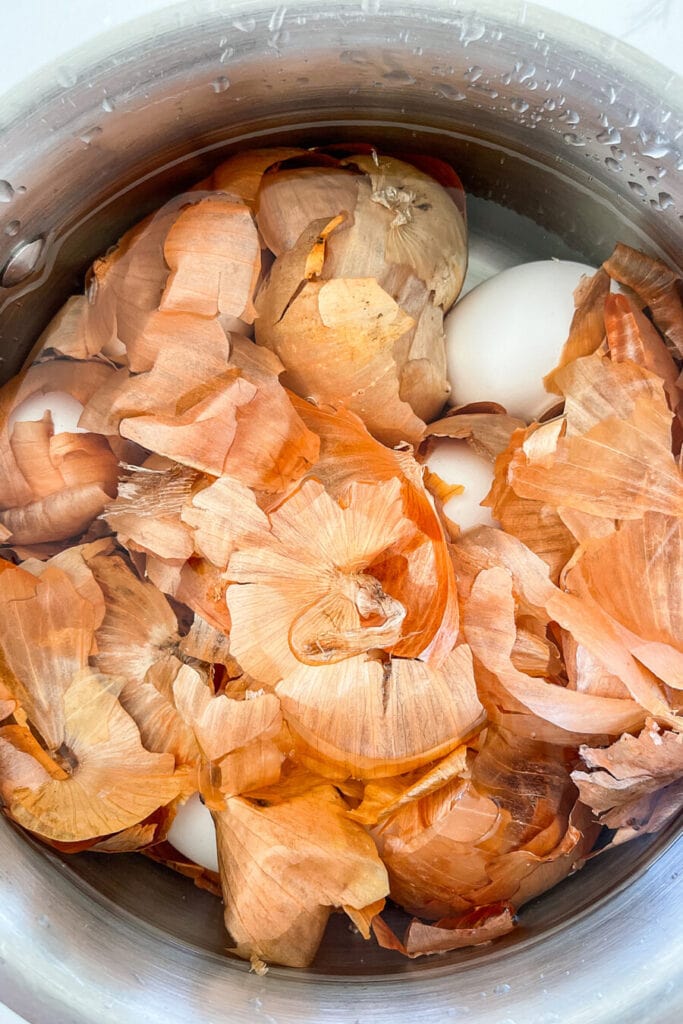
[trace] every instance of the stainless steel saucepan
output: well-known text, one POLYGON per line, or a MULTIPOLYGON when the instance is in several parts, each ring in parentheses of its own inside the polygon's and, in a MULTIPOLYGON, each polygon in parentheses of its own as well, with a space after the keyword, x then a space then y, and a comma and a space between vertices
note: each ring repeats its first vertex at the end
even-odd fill
MULTIPOLYGON (((364 139, 404 152, 427 151, 453 161, 469 192, 472 280, 523 259, 566 255, 597 263, 619 238, 676 263, 683 247, 683 90, 681 80, 626 46, 528 3, 479 0, 298 0, 277 6, 262 0, 200 0, 179 4, 99 38, 0 99, 0 330, 3 379, 16 372, 45 323, 69 294, 82 286, 84 268, 133 222, 240 146, 364 139)), ((663 1024, 683 1019, 683 897, 678 879, 681 850, 675 827, 598 857, 581 872, 523 910, 517 932, 494 945, 415 962, 370 947, 336 918, 313 969, 297 972, 274 967, 262 978, 225 956, 220 903, 188 882, 140 857, 84 855, 61 860, 1 820, 0 825, 0 1000, 35 1024, 210 1024, 331 1024, 470 1021, 479 1024, 663 1024)))

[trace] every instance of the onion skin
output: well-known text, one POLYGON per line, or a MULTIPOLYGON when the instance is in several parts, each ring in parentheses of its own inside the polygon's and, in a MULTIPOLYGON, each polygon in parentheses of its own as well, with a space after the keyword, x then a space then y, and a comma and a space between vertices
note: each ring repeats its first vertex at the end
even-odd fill
POLYGON ((593 845, 599 828, 591 823, 590 812, 576 804, 576 791, 569 774, 572 753, 516 734, 501 726, 490 726, 481 749, 473 761, 471 779, 456 779, 441 789, 401 809, 372 832, 390 876, 392 898, 411 913, 432 921, 500 901, 509 901, 517 908, 579 867, 593 845))
POLYGON ((396 159, 359 153, 336 166, 276 168, 264 177, 259 195, 257 221, 276 259, 256 298, 256 341, 276 352, 285 366, 284 383, 298 394, 321 403, 342 404, 360 416, 374 435, 388 445, 417 441, 425 422, 437 416, 448 398, 443 315, 459 294, 466 268, 466 229, 463 215, 441 184, 417 169, 396 159), (323 238, 324 225, 334 223, 336 228, 323 238))

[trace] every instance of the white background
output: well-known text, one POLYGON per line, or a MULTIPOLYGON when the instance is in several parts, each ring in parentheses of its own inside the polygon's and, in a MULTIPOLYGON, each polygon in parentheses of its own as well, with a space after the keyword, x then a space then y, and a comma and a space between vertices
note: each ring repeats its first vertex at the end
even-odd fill
MULTIPOLYGON (((169 6, 168 0, 17 0, 0 0, 3 45, 0 60, 0 104, 2 93, 50 61, 112 27, 144 14, 169 6)), ((540 5, 581 20, 630 44, 683 75, 683 0, 543 0, 540 5)), ((0 1024, 22 1024, 22 1019, 0 1004, 0 1024)))

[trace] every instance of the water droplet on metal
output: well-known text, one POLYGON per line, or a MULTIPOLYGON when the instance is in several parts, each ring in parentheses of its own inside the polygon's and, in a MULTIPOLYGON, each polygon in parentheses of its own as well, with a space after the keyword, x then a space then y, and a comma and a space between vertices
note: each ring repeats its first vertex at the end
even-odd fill
POLYGON ((4 227, 4 232, 7 236, 12 237, 16 236, 20 230, 21 224, 19 220, 12 220, 4 227))
POLYGON ((465 15, 460 22, 459 40, 465 46, 480 39, 484 36, 486 29, 485 23, 479 18, 475 16, 465 15))
POLYGON ((69 88, 75 85, 78 79, 78 77, 74 69, 66 65, 58 67, 56 76, 57 82, 62 88, 69 88))
POLYGON ((667 156, 671 151, 671 143, 669 139, 661 133, 657 133, 651 137, 645 132, 641 132, 640 137, 642 144, 641 152, 643 156, 659 160, 667 156))
POLYGON ((514 99, 511 103, 512 110, 519 114, 522 114, 529 110, 529 103, 521 99, 514 99))
POLYGON ((556 104, 555 100, 551 98, 547 98, 542 105, 542 109, 548 112, 553 112, 556 108, 556 104))
POLYGON ((226 63, 231 60, 234 55, 235 51, 233 47, 229 46, 222 50, 219 59, 220 63, 226 63))
POLYGON ((574 133, 565 133, 563 136, 563 140, 566 144, 577 147, 582 147, 586 144, 584 140, 580 137, 574 133))
POLYGON ((654 159, 661 159, 667 156, 670 152, 670 147, 667 145, 662 145, 654 143, 642 149, 642 155, 654 159))
POLYGON ((470 85, 472 90, 484 95, 494 100, 498 98, 499 94, 497 90, 491 87, 484 82, 475 82, 470 85))
POLYGON ((15 190, 8 181, 1 179, 0 182, 0 203, 7 203, 11 202, 15 194, 15 190))
POLYGON ((640 113, 632 108, 627 110, 626 114, 625 123, 625 127, 637 127, 640 121, 640 113))
POLYGON ((104 112, 109 113, 114 112, 115 108, 115 105, 113 100, 106 96, 105 96, 101 103, 101 107, 104 112))
POLYGON ((536 75, 536 68, 534 64, 524 64, 519 68, 518 79, 521 85, 529 81, 536 75))
POLYGON ((493 992, 498 995, 508 994, 511 990, 511 985, 508 983, 500 983, 494 987, 493 992))
POLYGON ((674 201, 672 196, 667 192, 660 192, 656 200, 652 200, 650 201, 652 208, 659 212, 662 212, 674 206, 674 201))
POLYGON ((474 83, 478 81, 481 77, 483 73, 483 69, 477 65, 473 65, 467 69, 464 76, 470 83, 474 83))
POLYGON ((13 287, 21 283, 35 271, 43 252, 45 243, 44 239, 39 237, 33 241, 22 244, 10 258, 0 276, 0 284, 4 287, 13 287))
POLYGON ((596 140, 600 143, 606 145, 618 145, 621 141, 621 134, 615 127, 606 127, 604 131, 601 132, 596 136, 596 140))
POLYGON ((79 135, 81 141, 88 145, 97 137, 102 134, 102 127, 95 125, 87 129, 79 135))
POLYGON ((615 172, 621 172, 622 170, 621 164, 615 159, 612 157, 606 157, 605 160, 605 164, 607 168, 615 172))
POLYGON ((224 76, 220 76, 211 83, 213 91, 218 94, 226 91, 230 86, 230 82, 228 78, 224 76))
POLYGON ((646 189, 638 182, 632 180, 628 182, 629 189, 637 196, 642 199, 646 198, 647 194, 646 189))
POLYGON ((435 92, 445 98, 454 101, 462 101, 466 99, 466 95, 453 86, 446 83, 436 86, 435 92))
POLYGON ((559 120, 569 125, 577 125, 580 121, 580 117, 578 113, 568 107, 560 116, 559 120))
POLYGON ((386 73, 382 76, 384 80, 391 82, 408 85, 414 85, 416 81, 408 72, 400 69, 397 69, 386 73))

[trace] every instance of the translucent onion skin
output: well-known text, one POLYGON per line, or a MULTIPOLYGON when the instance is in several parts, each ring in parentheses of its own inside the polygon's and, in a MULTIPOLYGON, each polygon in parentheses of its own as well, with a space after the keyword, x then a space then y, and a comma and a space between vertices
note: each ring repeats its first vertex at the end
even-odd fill
POLYGON ((411 913, 433 921, 499 901, 508 901, 518 908, 580 866, 593 845, 599 828, 590 825, 590 814, 577 805, 577 790, 570 778, 571 752, 521 736, 500 725, 488 726, 480 750, 473 759, 470 779, 457 778, 435 792, 405 806, 375 829, 373 833, 390 878, 392 898, 411 913))

